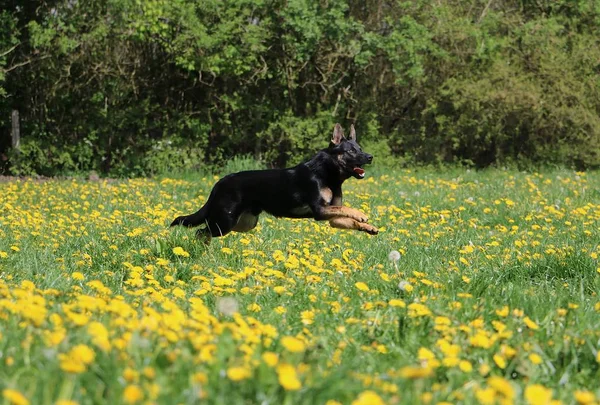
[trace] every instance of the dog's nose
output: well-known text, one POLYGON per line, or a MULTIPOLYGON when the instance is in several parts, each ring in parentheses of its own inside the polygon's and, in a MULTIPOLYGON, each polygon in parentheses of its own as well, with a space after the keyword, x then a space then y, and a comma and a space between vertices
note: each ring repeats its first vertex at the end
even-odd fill
POLYGON ((367 159, 369 163, 371 163, 373 159, 373 156, 369 154, 367 154, 367 159))

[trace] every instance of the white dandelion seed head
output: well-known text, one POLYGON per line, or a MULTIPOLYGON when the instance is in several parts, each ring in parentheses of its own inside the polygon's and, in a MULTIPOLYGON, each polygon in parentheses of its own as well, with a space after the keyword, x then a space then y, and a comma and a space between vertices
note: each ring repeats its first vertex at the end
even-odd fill
POLYGON ((216 305, 217 311, 226 316, 231 316, 239 311, 239 303, 235 298, 231 297, 221 297, 217 299, 216 305))
POLYGON ((404 292, 405 290, 406 292, 406 287, 410 284, 407 281, 403 280, 401 281, 400 281, 398 285, 398 289, 404 292))
POLYGON ((390 261, 396 262, 400 260, 401 256, 400 252, 396 250, 392 250, 389 254, 388 257, 390 261))

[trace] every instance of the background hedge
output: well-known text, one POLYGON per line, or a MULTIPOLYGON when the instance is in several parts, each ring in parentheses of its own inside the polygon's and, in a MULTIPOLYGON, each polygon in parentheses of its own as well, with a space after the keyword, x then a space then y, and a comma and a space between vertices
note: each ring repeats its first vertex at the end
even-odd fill
POLYGON ((15 174, 59 174, 96 170, 112 175, 145 175, 167 170, 193 169, 220 162, 233 155, 252 155, 274 166, 291 165, 325 145, 334 122, 355 123, 362 144, 386 162, 460 162, 482 167, 493 164, 560 164, 583 168, 600 166, 600 2, 593 0, 423 0, 401 1, 367 0, 201 0, 50 0, 46 1, 0 1, 0 154, 4 172, 15 174), (20 111, 22 142, 19 156, 10 151, 10 116, 13 109, 20 111))

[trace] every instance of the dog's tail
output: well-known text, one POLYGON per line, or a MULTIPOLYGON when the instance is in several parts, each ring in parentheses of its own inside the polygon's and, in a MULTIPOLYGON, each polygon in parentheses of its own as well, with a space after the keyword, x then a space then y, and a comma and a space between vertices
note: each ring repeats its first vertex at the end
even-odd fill
POLYGON ((201 209, 194 213, 190 215, 177 217, 171 224, 170 227, 181 225, 188 227, 194 227, 200 225, 205 222, 207 214, 208 208, 208 202, 201 209))

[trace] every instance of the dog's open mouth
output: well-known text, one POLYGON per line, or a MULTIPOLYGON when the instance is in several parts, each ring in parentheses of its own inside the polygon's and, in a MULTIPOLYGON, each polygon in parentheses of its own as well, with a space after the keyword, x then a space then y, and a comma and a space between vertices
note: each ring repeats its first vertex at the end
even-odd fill
POLYGON ((363 168, 359 167, 355 167, 353 170, 359 177, 363 178, 365 175, 365 170, 363 168))

